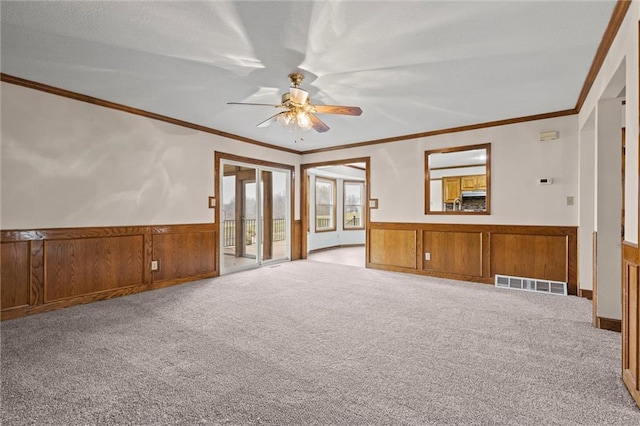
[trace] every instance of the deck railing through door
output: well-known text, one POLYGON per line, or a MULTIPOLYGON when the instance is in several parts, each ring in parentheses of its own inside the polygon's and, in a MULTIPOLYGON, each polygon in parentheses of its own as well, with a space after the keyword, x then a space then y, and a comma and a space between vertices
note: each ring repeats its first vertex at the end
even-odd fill
MULTIPOLYGON (((224 220, 223 225, 224 247, 230 247, 235 246, 236 220, 224 220)), ((286 236, 286 219, 282 218, 283 219, 274 219, 272 227, 272 241, 284 241, 286 236)), ((246 231, 245 240, 247 245, 255 244, 256 240, 256 219, 245 219, 245 233, 246 231)))

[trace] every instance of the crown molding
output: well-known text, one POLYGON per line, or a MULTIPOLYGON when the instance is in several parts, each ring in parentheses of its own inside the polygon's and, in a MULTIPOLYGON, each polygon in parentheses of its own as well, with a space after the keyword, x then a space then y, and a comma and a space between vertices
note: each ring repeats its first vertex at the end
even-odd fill
POLYGON ((580 93, 577 100, 575 108, 577 112, 580 112, 588 94, 591 89, 622 23, 631 4, 632 0, 618 0, 615 6, 611 17, 607 27, 603 35, 580 93))
POLYGON ((577 114, 576 109, 570 109, 553 112, 520 117, 475 124, 443 129, 406 135, 343 145, 304 151, 303 150, 302 155, 346 149, 355 148, 372 145, 395 142, 413 139, 428 137, 445 134, 461 132, 486 128, 520 123, 559 117, 577 114))

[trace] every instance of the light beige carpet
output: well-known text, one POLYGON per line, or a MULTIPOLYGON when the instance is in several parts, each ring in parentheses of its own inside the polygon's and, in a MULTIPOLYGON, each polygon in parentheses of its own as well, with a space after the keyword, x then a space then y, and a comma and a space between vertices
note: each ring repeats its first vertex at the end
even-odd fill
POLYGON ((341 265, 356 266, 364 268, 365 266, 365 246, 356 246, 354 247, 344 247, 318 251, 308 255, 309 260, 320 262, 341 265))
POLYGON ((620 334, 592 328, 590 302, 583 299, 496 289, 488 285, 442 280, 308 261, 299 261, 29 317, 2 322, 2 425, 193 425, 198 424, 279 425, 640 425, 640 414, 620 380, 620 334))

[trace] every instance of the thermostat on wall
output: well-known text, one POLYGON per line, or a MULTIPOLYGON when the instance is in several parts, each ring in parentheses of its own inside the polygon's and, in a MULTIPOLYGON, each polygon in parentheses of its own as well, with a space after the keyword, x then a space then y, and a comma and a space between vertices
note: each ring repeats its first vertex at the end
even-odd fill
POLYGON ((543 185, 549 185, 553 183, 553 179, 551 178, 545 177, 547 178, 539 178, 538 184, 543 185))

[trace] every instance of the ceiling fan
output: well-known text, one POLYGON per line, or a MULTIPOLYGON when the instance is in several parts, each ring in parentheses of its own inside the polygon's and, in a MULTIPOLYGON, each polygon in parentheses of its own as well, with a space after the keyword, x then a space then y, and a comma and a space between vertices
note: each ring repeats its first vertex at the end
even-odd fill
POLYGON ((277 114, 258 124, 257 127, 266 127, 270 125, 274 122, 278 122, 285 127, 297 127, 307 130, 312 128, 321 133, 330 130, 327 125, 314 115, 315 113, 349 115, 356 116, 361 115, 362 111, 359 107, 351 106, 317 105, 311 104, 308 97, 308 92, 298 87, 304 78, 303 74, 297 73, 293 73, 288 76, 292 84, 289 92, 282 95, 282 104, 241 103, 243 102, 229 102, 227 104, 267 106, 286 109, 287 110, 277 114))

